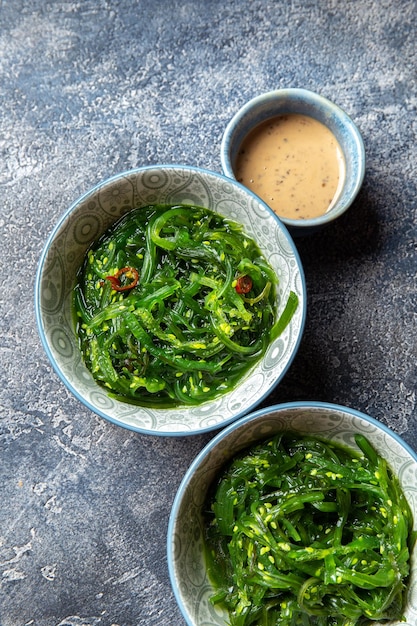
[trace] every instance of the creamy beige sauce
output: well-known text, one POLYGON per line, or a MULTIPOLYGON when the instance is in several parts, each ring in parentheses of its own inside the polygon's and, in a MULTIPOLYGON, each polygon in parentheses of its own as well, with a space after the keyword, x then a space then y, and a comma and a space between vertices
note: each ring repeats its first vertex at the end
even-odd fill
POLYGON ((278 216, 294 219, 309 219, 326 213, 335 201, 343 184, 345 169, 343 154, 337 139, 325 125, 310 117, 299 114, 289 114, 270 119, 256 127, 243 142, 237 158, 235 173, 237 179, 263 199, 278 216))

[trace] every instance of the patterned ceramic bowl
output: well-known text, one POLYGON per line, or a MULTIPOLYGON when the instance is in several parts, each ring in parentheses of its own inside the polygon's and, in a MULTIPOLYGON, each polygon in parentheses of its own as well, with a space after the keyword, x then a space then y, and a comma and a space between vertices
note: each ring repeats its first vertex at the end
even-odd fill
POLYGON ((292 235, 297 236, 309 234, 328 224, 343 214, 353 202, 362 184, 365 172, 365 152, 362 138, 357 127, 347 114, 337 105, 325 98, 308 90, 292 88, 273 91, 257 96, 248 102, 236 113, 227 126, 223 136, 221 148, 221 158, 223 171, 227 177, 236 178, 236 162, 242 143, 251 131, 262 123, 277 117, 290 114, 299 114, 313 118, 327 127, 336 138, 343 154, 344 174, 329 209, 324 214, 308 219, 296 219, 280 216, 292 235))
MULTIPOLYGON (((396 434, 374 419, 349 408, 323 403, 300 402, 279 405, 260 410, 233 423, 216 435, 198 455, 185 475, 174 500, 169 523, 167 542, 168 565, 172 586, 179 606, 188 626, 226 626, 228 622, 226 612, 212 606, 209 599, 213 592, 213 588, 207 576, 203 548, 203 530, 202 509, 209 489, 222 466, 241 450, 255 442, 283 431, 290 431, 302 434, 309 434, 355 448, 354 436, 357 432, 365 435, 375 448, 387 461, 399 479, 413 512, 415 527, 417 523, 417 456, 396 434)), ((401 622, 401 626, 414 626, 417 622, 417 553, 412 556, 411 572, 405 609, 405 622, 401 622)), ((390 622, 390 626, 400 626, 400 622, 390 622)), ((380 626, 379 622, 372 622, 376 626, 380 626)))
POLYGON ((296 249, 286 229, 266 205, 241 185, 218 174, 186 166, 152 166, 138 169, 118 175, 96 186, 73 204, 58 222, 47 242, 40 260, 35 287, 35 306, 39 333, 46 352, 57 374, 73 394, 88 407, 99 415, 121 426, 144 433, 160 435, 190 435, 219 428, 250 411, 265 397, 282 378, 297 351, 304 327, 306 300, 304 275, 296 249), (282 334, 270 345, 263 358, 245 377, 238 387, 221 397, 198 406, 172 409, 143 408, 112 399, 94 380, 84 364, 76 337, 72 307, 72 294, 77 272, 89 247, 112 224, 131 209, 146 206, 153 203, 191 204, 205 207, 242 224, 246 232, 256 241, 278 276, 278 315, 282 310, 291 290, 298 295, 299 305, 290 323, 282 334))

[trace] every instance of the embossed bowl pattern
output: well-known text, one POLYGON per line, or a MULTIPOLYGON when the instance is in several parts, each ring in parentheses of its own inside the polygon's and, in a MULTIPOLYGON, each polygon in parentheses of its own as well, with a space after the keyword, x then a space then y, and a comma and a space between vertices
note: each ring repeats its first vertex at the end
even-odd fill
MULTIPOLYGON (((355 448, 354 434, 363 433, 387 461, 399 479, 413 512, 415 528, 417 523, 417 455, 392 431, 371 417, 349 408, 331 404, 314 402, 295 402, 262 409, 236 421, 215 436, 198 455, 184 476, 175 498, 170 516, 167 539, 167 552, 169 572, 176 599, 188 626, 227 626, 227 614, 218 607, 213 607, 208 599, 214 590, 207 576, 203 551, 203 530, 202 509, 209 488, 222 466, 241 450, 258 441, 283 431, 290 431, 302 434, 310 434, 355 448)), ((417 553, 413 554, 411 566, 411 572, 405 609, 406 622, 390 622, 390 626, 414 626, 417 622, 417 553)), ((372 622, 377 626, 382 624, 372 622)))
POLYGON ((304 327, 306 311, 305 280, 299 256, 287 230, 266 205, 244 187, 220 174, 187 166, 167 166, 143 167, 120 174, 96 186, 73 204, 57 223, 44 248, 38 267, 35 286, 35 309, 38 328, 43 346, 57 374, 72 393, 92 411, 116 424, 142 433, 162 435, 190 435, 219 428, 253 409, 277 384, 285 374, 298 348, 304 327), (255 239, 279 278, 278 293, 278 314, 283 310, 289 291, 294 291, 300 300, 298 308, 285 332, 272 343, 263 358, 246 376, 234 390, 217 399, 195 407, 184 407, 166 410, 138 407, 110 398, 104 389, 96 383, 84 364, 78 344, 72 310, 72 295, 77 272, 89 247, 112 224, 131 209, 153 203, 200 205, 217 212, 227 218, 240 222, 248 234, 255 239))

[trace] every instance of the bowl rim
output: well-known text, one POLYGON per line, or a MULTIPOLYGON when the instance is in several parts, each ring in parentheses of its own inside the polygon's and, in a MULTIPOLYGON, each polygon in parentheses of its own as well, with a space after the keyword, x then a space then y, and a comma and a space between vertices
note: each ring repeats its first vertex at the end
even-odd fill
POLYGON ((303 408, 342 411, 353 417, 359 418, 383 431, 394 439, 411 457, 417 464, 417 452, 394 431, 378 420, 356 409, 330 402, 312 401, 294 401, 276 404, 259 409, 252 413, 246 415, 224 428, 211 439, 200 451, 189 466, 180 483, 173 501, 169 518, 167 530, 167 559, 168 571, 172 589, 178 606, 188 626, 196 626, 189 619, 188 612, 184 605, 179 591, 175 582, 174 531, 178 514, 185 492, 192 477, 197 469, 214 448, 233 431, 250 422, 255 421, 266 414, 289 409, 299 409, 303 408))
POLYGON ((310 219, 298 220, 280 216, 281 221, 291 229, 302 231, 330 223, 345 213, 357 196, 364 180, 366 167, 366 153, 363 138, 357 126, 349 115, 338 105, 324 96, 307 89, 294 87, 271 90, 253 97, 240 107, 227 124, 222 137, 220 151, 220 156, 223 172, 229 177, 236 180, 229 157, 231 139, 236 128, 242 119, 255 108, 269 100, 273 101, 278 99, 289 100, 303 100, 310 103, 316 108, 321 108, 325 110, 331 110, 349 131, 354 141, 358 157, 358 173, 350 197, 340 211, 326 213, 310 219))
MULTIPOLYGON (((34 298, 35 320, 42 347, 55 373, 64 385, 81 404, 103 419, 124 429, 146 435, 170 437, 194 436, 221 429, 255 410, 276 387, 280 383, 290 367, 298 351, 304 333, 307 311, 307 290, 304 270, 298 250, 288 229, 282 221, 263 200, 239 182, 226 176, 222 173, 191 165, 163 163, 143 166, 125 170, 103 179, 78 197, 61 215, 48 236, 42 250, 36 270, 34 286, 34 298), (224 182, 238 187, 262 205, 275 220, 278 226, 286 236, 287 242, 296 261, 300 277, 300 284, 303 305, 301 313, 299 332, 292 352, 280 375, 268 389, 248 406, 222 422, 202 428, 178 431, 170 430, 157 430, 126 423, 94 406, 73 386, 59 366, 51 351, 45 332, 41 307, 41 283, 43 271, 49 249, 55 238, 76 207, 105 186, 121 178, 155 170, 166 169, 192 172, 216 177, 224 182)), ((164 411, 167 409, 152 409, 156 411, 164 411)), ((137 410, 142 410, 138 405, 137 410)))

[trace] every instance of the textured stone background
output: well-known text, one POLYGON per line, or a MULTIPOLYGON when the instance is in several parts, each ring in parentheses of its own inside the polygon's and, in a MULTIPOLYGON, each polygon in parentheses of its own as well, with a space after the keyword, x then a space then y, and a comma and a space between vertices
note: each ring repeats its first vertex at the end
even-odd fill
POLYGON ((120 171, 144 164, 185 163, 220 170, 219 148, 223 129, 234 112, 248 99, 274 87, 307 87, 335 101, 351 115, 363 134, 367 155, 367 173, 362 191, 348 214, 322 233, 297 243, 307 278, 309 311, 304 339, 286 379, 266 404, 303 398, 336 402, 361 410, 386 423, 417 449, 416 403, 417 303, 416 273, 417 87, 417 3, 413 0, 230 0, 226 3, 216 0, 0 0, 0 282, 0 419, 0 626, 171 626, 184 624, 172 595, 166 567, 165 540, 170 506, 186 467, 211 436, 171 439, 140 436, 102 421, 70 396, 52 371, 39 343, 33 312, 33 286, 37 262, 48 233, 69 204, 97 182, 120 171))

